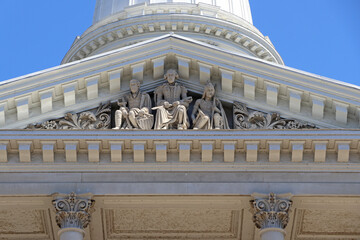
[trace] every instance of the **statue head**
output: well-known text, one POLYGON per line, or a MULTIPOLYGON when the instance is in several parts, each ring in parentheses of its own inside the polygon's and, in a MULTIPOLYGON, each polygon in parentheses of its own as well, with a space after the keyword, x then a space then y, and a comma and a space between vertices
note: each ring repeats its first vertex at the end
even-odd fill
POLYGON ((204 92, 202 97, 203 99, 208 98, 212 98, 215 94, 215 88, 213 84, 209 81, 208 80, 204 88, 204 92))
POLYGON ((175 80, 179 78, 179 76, 176 70, 172 69, 169 69, 164 76, 164 80, 165 78, 168 82, 169 83, 171 84, 175 82, 175 80))
POLYGON ((140 81, 136 79, 132 79, 131 81, 130 79, 130 89, 132 93, 137 93, 139 91, 140 85, 140 81))

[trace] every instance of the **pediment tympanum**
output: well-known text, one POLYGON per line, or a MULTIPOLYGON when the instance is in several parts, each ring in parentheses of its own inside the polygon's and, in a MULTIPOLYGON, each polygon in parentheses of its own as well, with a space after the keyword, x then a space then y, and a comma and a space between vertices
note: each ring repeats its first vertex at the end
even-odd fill
POLYGON ((140 81, 134 79, 130 81, 130 91, 122 96, 118 100, 117 105, 108 103, 102 104, 96 109, 91 110, 78 113, 67 113, 64 118, 51 120, 40 123, 28 125, 27 129, 108 129, 121 130, 126 129, 159 130, 176 129, 183 130, 192 129, 196 130, 225 129, 293 129, 316 128, 313 124, 305 123, 297 120, 281 118, 279 113, 265 113, 247 108, 245 104, 234 101, 231 108, 224 108, 221 99, 216 97, 215 87, 209 80, 205 85, 202 97, 196 99, 188 93, 188 89, 180 83, 176 82, 179 76, 175 70, 169 69, 163 78, 166 80, 163 84, 155 88, 151 94, 153 96, 153 100, 148 93, 140 91, 140 81), (233 115, 233 122, 229 122, 227 116, 233 115))
MULTIPOLYGON (((198 114, 192 120, 192 110, 197 100, 201 101, 206 81, 211 79, 212 84, 216 85, 216 96, 212 98, 221 114, 219 125, 223 125, 220 102, 224 109, 230 129, 236 129, 232 113, 234 100, 244 103, 247 107, 263 113, 267 112, 278 113, 283 117, 312 123, 321 128, 359 128, 359 118, 360 100, 357 88, 282 66, 271 64, 246 56, 229 52, 217 47, 175 34, 167 34, 162 37, 139 43, 78 61, 0 83, 0 129, 14 129, 23 128, 29 124, 40 123, 53 119, 59 119, 69 112, 73 114, 91 110, 101 103, 113 102, 129 93, 129 83, 132 78, 141 81, 141 90, 151 96, 152 108, 157 107, 154 98, 154 91, 166 82, 163 78, 166 69, 177 69, 180 76, 177 82, 187 88, 189 97, 193 98, 186 111, 190 123, 184 128, 193 129, 193 123, 198 114)), ((273 115, 266 123, 261 123, 257 120, 256 126, 270 128, 280 117, 273 115)), ((260 116, 251 114, 248 123, 239 128, 254 128, 253 123, 260 116)), ((115 111, 120 109, 115 102, 112 106, 112 121, 108 128, 115 128, 115 111)), ((295 122, 289 121, 275 124, 277 128, 286 128, 295 122)), ((208 121, 197 122, 197 128, 202 129, 208 127, 208 121)), ((151 112, 155 126, 157 108, 151 112)), ((144 120, 145 125, 152 125, 150 121, 144 120)), ((139 115, 148 116, 140 110, 139 115)), ((179 127, 170 125, 169 129, 179 127)), ((67 119, 73 119, 68 114, 67 119)), ((81 119, 85 119, 84 114, 81 119)))

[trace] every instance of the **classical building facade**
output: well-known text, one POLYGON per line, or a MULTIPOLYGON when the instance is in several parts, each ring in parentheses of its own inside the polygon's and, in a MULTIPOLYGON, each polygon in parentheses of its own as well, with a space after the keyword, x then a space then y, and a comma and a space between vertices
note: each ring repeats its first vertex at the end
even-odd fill
POLYGON ((0 239, 87 240, 144 239, 221 239, 261 240, 360 239, 360 130, 360 87, 287 67, 269 39, 253 26, 249 0, 171 0, 97 0, 93 25, 77 38, 59 66, 0 83, 0 239))

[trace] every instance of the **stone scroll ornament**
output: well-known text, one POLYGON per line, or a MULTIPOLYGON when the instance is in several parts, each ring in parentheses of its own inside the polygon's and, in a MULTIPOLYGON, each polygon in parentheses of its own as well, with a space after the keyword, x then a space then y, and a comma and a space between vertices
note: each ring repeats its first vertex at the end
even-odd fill
POLYGON ((58 194, 56 195, 52 203, 55 208, 56 216, 56 223, 61 229, 66 228, 76 228, 85 229, 91 221, 91 214, 93 210, 93 207, 95 203, 95 200, 91 199, 91 196, 83 196, 79 195, 78 197, 73 191, 70 195, 58 194))
POLYGON ((95 111, 87 111, 79 113, 69 113, 65 114, 65 117, 61 119, 51 120, 38 124, 31 124, 26 127, 26 129, 107 129, 110 127, 111 119, 110 115, 111 111, 110 102, 105 104, 101 104, 95 111))
POLYGON ((280 114, 276 113, 265 113, 248 109, 245 105, 239 102, 235 101, 233 105, 234 127, 236 129, 313 129, 317 127, 315 125, 291 119, 285 119, 280 117, 280 114))
POLYGON ((286 196, 277 195, 273 193, 268 194, 270 195, 255 194, 254 199, 250 201, 252 206, 253 214, 253 221, 257 228, 261 229, 270 228, 279 228, 284 229, 287 225, 289 221, 289 212, 292 202, 290 199, 292 195, 287 193, 286 196))

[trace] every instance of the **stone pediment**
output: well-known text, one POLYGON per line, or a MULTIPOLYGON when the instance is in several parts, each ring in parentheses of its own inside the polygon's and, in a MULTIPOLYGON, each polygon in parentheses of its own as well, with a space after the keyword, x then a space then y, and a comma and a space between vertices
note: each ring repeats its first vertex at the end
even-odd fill
MULTIPOLYGON (((235 101, 232 110, 225 106, 226 114, 232 118, 229 122, 229 127, 232 129, 313 129, 317 127, 313 124, 304 122, 293 119, 287 119, 283 118, 277 113, 266 113, 247 108, 245 105, 239 102, 235 101)), ((98 108, 78 113, 68 113, 62 118, 48 120, 42 123, 30 124, 25 128, 30 129, 86 129, 109 129, 114 128, 114 112, 119 108, 109 102, 110 103, 100 104, 98 108)), ((193 105, 191 105, 189 111, 193 110, 193 105)), ((194 123, 192 122, 191 126, 194 127, 194 123)), ((153 129, 152 125, 151 129, 153 129)))
MULTIPOLYGON (((110 102, 115 103, 120 97, 129 92, 129 81, 134 78, 141 82, 141 91, 152 93, 156 87, 164 83, 163 77, 166 70, 172 68, 177 69, 180 76, 178 81, 185 86, 194 97, 200 98, 207 80, 217 85, 216 90, 216 97, 220 99, 231 118, 233 102, 237 101, 246 106, 253 112, 261 112, 265 123, 255 123, 259 126, 270 122, 265 119, 296 119, 303 124, 310 126, 314 125, 320 128, 358 128, 359 123, 360 93, 359 87, 307 73, 240 54, 235 54, 214 46, 188 38, 173 34, 166 35, 112 51, 28 75, 3 82, 0 86, 0 123, 3 129, 24 128, 30 124, 43 123, 47 121, 62 118, 69 113, 74 114, 88 111, 97 107, 102 103, 110 102), (267 113, 276 113, 279 115, 270 115, 266 118, 267 113)), ((261 119, 260 115, 252 114, 257 119, 261 119)))

